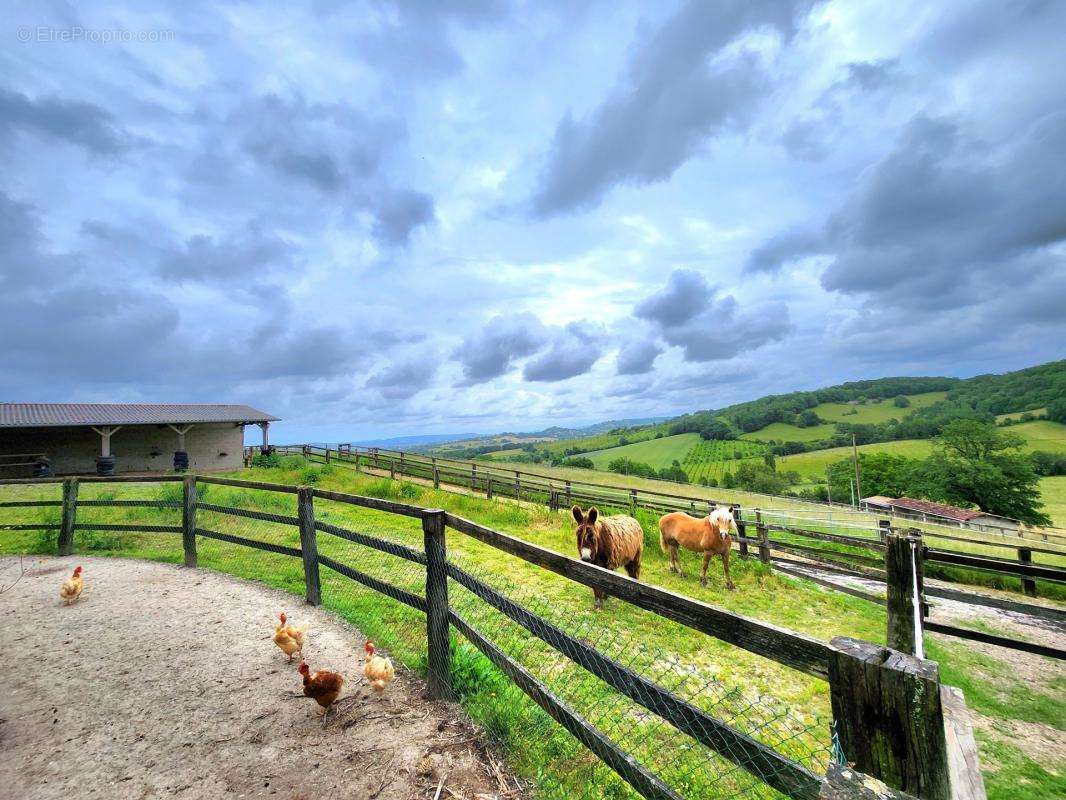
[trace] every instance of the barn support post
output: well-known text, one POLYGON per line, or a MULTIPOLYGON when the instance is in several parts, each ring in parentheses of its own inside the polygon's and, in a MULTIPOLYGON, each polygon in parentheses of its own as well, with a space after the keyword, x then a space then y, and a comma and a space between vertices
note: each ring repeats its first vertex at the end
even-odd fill
POLYGON ((759 557, 761 562, 765 564, 770 564, 770 549, 768 535, 768 529, 762 519, 762 514, 760 510, 756 509, 755 513, 757 537, 759 541, 759 557))
POLYGON ((62 511, 61 524, 58 540, 58 554, 62 556, 71 555, 73 551, 74 537, 74 527, 75 523, 79 483, 77 478, 68 478, 63 481, 62 511))
POLYGON ((923 548, 919 532, 912 528, 907 534, 891 533, 887 536, 885 556, 887 614, 887 646, 905 653, 923 656, 924 652, 921 636, 921 622, 923 618, 922 593, 924 587, 923 548))
POLYGON ((934 662, 878 645, 846 637, 833 638, 829 662, 829 680, 835 731, 845 760, 857 770, 923 800, 950 800, 952 795, 947 741, 938 665, 934 662))
POLYGON ((313 499, 313 488, 305 486, 298 488, 297 496, 299 525, 302 556, 304 568, 306 599, 308 604, 315 605, 321 605, 321 591, 313 499))
POLYGON ((182 530, 184 557, 184 566, 189 567, 197 567, 197 555, 195 529, 196 525, 197 491, 196 476, 187 474, 183 479, 182 530))
POLYGON ((115 462, 114 458, 111 454, 111 436, 123 427, 121 426, 104 426, 98 427, 92 426, 92 430, 101 436, 101 446, 100 455, 96 460, 96 473, 100 476, 109 476, 114 475, 115 469, 115 462))
MULTIPOLYGON (((1037 594, 1035 581, 1030 578, 1022 578, 1022 586, 1025 594, 1034 598, 1037 594)), ((1028 565, 1032 563, 1032 550, 1029 548, 1018 548, 1018 561, 1023 564, 1028 565)))
POLYGON ((183 426, 168 424, 167 426, 177 434, 177 448, 174 452, 173 457, 173 466, 176 472, 183 472, 187 470, 189 466, 189 462, 185 436, 193 426, 191 423, 183 426))
POLYGON ((427 509, 422 512, 422 522, 426 560, 426 582, 428 665, 427 683, 430 696, 435 699, 454 700, 450 676, 450 611, 448 598, 446 541, 444 511, 439 509, 427 509))
POLYGON ((739 538, 739 554, 741 558, 747 560, 748 556, 747 530, 746 523, 741 520, 742 510, 740 504, 732 504, 731 507, 732 514, 737 526, 739 538))

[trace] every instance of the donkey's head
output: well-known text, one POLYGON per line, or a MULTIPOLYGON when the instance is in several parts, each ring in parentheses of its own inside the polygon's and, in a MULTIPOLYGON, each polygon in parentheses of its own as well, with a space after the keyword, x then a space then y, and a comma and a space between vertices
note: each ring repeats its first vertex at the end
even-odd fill
POLYGON ((577 524, 576 535, 578 551, 582 561, 591 562, 595 559, 599 551, 600 545, 599 531, 597 526, 598 514, 597 508, 591 507, 586 514, 579 506, 574 506, 571 511, 577 524))

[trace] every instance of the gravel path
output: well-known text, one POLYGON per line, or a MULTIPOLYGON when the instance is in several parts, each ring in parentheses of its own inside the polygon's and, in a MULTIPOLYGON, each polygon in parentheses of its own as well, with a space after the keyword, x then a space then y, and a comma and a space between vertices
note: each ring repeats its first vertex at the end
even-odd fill
POLYGON ((459 707, 426 700, 418 677, 400 670, 384 698, 371 693, 361 678, 363 635, 334 614, 307 606, 292 595, 217 573, 133 560, 79 557, 26 560, 27 572, 18 581, 19 559, 0 558, 0 609, 9 668, 0 698, 0 796, 15 798, 226 798, 433 798, 442 779, 447 779, 441 797, 492 798, 515 786, 515 780, 498 772, 459 707), (306 655, 311 667, 337 670, 348 678, 344 696, 323 727, 314 702, 302 697, 299 675, 272 642, 274 621, 281 610, 311 625, 306 655), (66 608, 58 596, 59 585, 77 563, 85 567, 86 589, 78 602, 66 608))

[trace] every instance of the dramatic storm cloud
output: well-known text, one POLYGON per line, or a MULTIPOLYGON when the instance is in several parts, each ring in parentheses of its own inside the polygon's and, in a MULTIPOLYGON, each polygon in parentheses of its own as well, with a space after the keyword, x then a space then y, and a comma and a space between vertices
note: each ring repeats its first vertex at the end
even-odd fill
POLYGON ((106 0, 98 4, 26 5, 8 15, 0 60, 0 401, 246 402, 281 416, 277 440, 351 440, 403 433, 508 430, 685 412, 778 392, 888 374, 975 374, 1060 358, 1066 327, 1066 48, 1066 4, 980 0, 946 4, 828 0, 682 0, 586 4, 383 0, 288 3, 284 20, 242 3, 167 3, 147 16, 106 0))

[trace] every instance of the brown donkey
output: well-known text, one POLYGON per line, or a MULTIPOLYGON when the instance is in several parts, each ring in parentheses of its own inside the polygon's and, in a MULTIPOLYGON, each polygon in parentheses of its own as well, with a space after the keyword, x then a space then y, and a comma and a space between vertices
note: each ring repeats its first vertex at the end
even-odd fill
MULTIPOLYGON (((579 506, 574 506, 571 511, 577 523, 576 535, 578 551, 582 561, 613 570, 623 565, 632 579, 639 579, 644 540, 643 530, 637 520, 629 516, 619 515, 600 518, 597 508, 591 507, 586 515, 579 506)), ((595 609, 602 609, 605 592, 594 587, 595 609)))
POLYGON ((737 533, 737 527, 730 508, 721 505, 705 518, 697 519, 683 512, 668 513, 659 519, 661 548, 671 559, 671 571, 683 577, 678 557, 678 546, 704 554, 700 585, 707 587, 707 571, 711 558, 715 555, 721 556, 728 591, 735 589, 729 571, 729 558, 733 535, 737 533))

